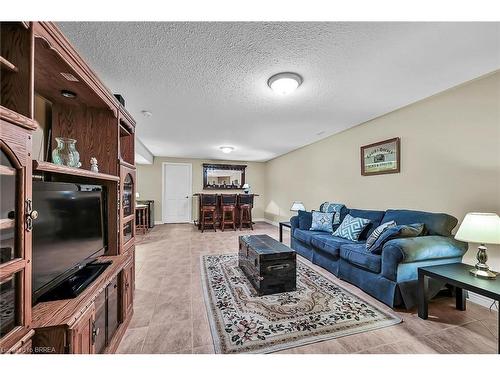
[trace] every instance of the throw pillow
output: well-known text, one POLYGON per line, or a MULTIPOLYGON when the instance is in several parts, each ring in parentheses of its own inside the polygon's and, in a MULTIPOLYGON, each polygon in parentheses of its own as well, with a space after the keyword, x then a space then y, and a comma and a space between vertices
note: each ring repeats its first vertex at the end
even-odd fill
POLYGON ((383 232, 387 229, 391 227, 395 227, 397 223, 393 220, 388 222, 387 222, 378 226, 371 234, 368 238, 366 242, 366 249, 369 250, 370 248, 376 241, 383 232))
POLYGON ((298 225, 299 229, 308 230, 311 228, 312 222, 312 212, 310 212, 299 210, 298 213, 298 225))
POLYGON ((324 213, 316 211, 312 211, 312 224, 310 230, 322 231, 332 233, 333 229, 332 230, 332 225, 334 213, 324 213))
POLYGON ((332 235, 340 237, 353 241, 358 241, 359 236, 363 230, 371 221, 368 219, 353 217, 348 214, 337 229, 332 235))
POLYGON ((421 235, 424 231, 424 224, 420 223, 415 224, 405 225, 398 225, 394 227, 389 228, 383 232, 375 242, 370 248, 369 251, 374 254, 381 254, 384 244, 392 239, 399 238, 416 237, 421 235))
POLYGON ((341 214, 342 209, 344 209, 345 205, 343 204, 329 202, 325 202, 320 205, 320 210, 321 212, 330 213, 334 213, 333 224, 333 225, 337 225, 340 224, 341 214))

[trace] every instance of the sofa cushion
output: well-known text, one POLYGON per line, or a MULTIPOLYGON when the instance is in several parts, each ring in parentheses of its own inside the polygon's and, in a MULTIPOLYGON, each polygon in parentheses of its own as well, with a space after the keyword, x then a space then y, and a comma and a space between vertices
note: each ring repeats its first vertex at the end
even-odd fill
POLYGON ((340 257, 346 261, 352 264, 372 272, 377 273, 381 273, 381 256, 367 252, 364 244, 357 244, 345 244, 340 247, 340 257))
POLYGON ((353 241, 358 241, 359 237, 361 233, 370 222, 370 220, 362 218, 354 217, 348 214, 337 229, 332 235, 340 237, 353 241))
POLYGON ((299 228, 304 230, 308 230, 311 228, 312 222, 312 212, 310 212, 299 210, 298 213, 298 226, 299 228))
POLYGON ((350 215, 356 217, 368 219, 372 222, 366 226, 366 227, 360 235, 358 240, 366 240, 369 236, 380 224, 385 215, 385 211, 371 210, 354 209, 350 209, 349 212, 350 215))
POLYGON ((450 215, 442 213, 422 212, 424 211, 404 210, 391 209, 386 211, 382 221, 384 223, 393 220, 399 225, 403 224, 422 223, 424 224, 428 235, 435 235, 450 236, 451 232, 458 222, 456 218, 450 215))
POLYGON ((311 241, 314 236, 321 234, 325 234, 325 232, 321 231, 317 231, 305 230, 298 228, 294 230, 294 237, 304 243, 308 245, 311 245, 311 241))
POLYGON ((321 231, 331 233, 333 232, 332 226, 333 221, 334 213, 325 213, 316 211, 312 211, 312 224, 310 230, 315 231, 321 231))
POLYGON ((348 244, 352 244, 353 242, 344 238, 334 236, 330 235, 318 235, 311 239, 311 244, 312 246, 335 257, 339 257, 339 252, 341 245, 348 244))
POLYGON ((398 238, 418 237, 423 233, 424 229, 424 224, 420 223, 405 225, 399 225, 389 228, 383 232, 375 242, 368 250, 370 252, 374 254, 380 254, 385 243, 393 239, 398 238))

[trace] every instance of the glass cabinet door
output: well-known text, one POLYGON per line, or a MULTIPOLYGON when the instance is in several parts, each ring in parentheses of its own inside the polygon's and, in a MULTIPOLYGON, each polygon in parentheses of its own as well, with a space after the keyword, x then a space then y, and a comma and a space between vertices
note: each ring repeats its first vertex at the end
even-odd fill
MULTIPOLYGON (((17 230, 18 215, 22 215, 22 213, 17 212, 18 208, 17 202, 20 176, 19 175, 19 170, 15 168, 8 155, 2 150, 0 150, 0 255, 0 267, 4 266, 12 266, 13 261, 18 260, 22 257, 17 230)), ((4 275, 0 281, 0 339, 4 337, 21 324, 22 311, 22 307, 19 303, 22 291, 21 284, 23 270, 11 274, 4 275)))
POLYGON ((133 197, 132 195, 134 190, 133 187, 133 179, 131 175, 132 174, 127 174, 123 182, 123 217, 127 217, 133 214, 134 210, 132 206, 133 202, 133 197))

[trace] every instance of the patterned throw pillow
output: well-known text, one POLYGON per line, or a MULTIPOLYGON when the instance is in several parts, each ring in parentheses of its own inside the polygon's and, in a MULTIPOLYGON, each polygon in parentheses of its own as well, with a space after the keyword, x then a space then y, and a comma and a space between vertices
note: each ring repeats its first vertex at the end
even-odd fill
POLYGON ((330 213, 334 213, 333 224, 333 225, 337 225, 340 224, 341 212, 345 205, 343 204, 329 202, 325 202, 320 205, 320 210, 321 212, 330 213))
POLYGON ((386 242, 396 238, 401 238, 416 237, 421 235, 424 231, 425 227, 423 223, 414 223, 416 224, 402 225, 397 225, 393 227, 389 228, 383 232, 369 250, 373 254, 382 254, 382 249, 386 242))
POLYGON ((333 230, 332 225, 334 213, 325 213, 316 211, 312 211, 312 224, 310 230, 321 231, 332 233, 333 230))
POLYGON ((366 248, 369 252, 370 251, 370 247, 374 244, 381 234, 386 230, 391 227, 395 227, 397 225, 395 221, 393 220, 388 222, 387 222, 378 226, 372 233, 368 238, 366 242, 366 248))
POLYGON ((348 214, 337 229, 332 235, 340 237, 353 241, 358 241, 359 236, 363 230, 371 221, 368 219, 353 217, 348 214))

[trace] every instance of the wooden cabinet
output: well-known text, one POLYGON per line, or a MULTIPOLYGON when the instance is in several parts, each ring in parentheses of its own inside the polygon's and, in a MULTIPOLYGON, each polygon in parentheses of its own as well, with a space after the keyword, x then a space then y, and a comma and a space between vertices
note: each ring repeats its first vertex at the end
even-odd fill
POLYGON ((97 332, 95 326, 95 308, 93 304, 86 311, 70 329, 70 346, 68 352, 74 354, 92 354, 95 352, 94 345, 97 332))
POLYGON ((0 353, 32 352, 37 353, 77 353, 114 352, 133 313, 135 205, 136 178, 134 162, 135 122, 126 110, 103 84, 53 22, 0 22, 0 188, 1 192, 0 219, 0 353), (32 181, 34 168, 37 180, 101 184, 106 192, 106 224, 107 252, 101 259, 112 264, 78 296, 72 299, 38 303, 32 306, 32 223, 37 216, 32 207, 32 181), (34 130, 43 147, 55 147, 55 137, 63 136, 76 139, 82 168, 71 168, 53 164, 43 155, 51 155, 47 150, 34 152, 32 146, 34 130), (37 98, 46 103, 43 127, 34 120, 35 92, 37 98), (90 157, 97 157, 100 173, 90 172, 90 157), (78 94, 72 99, 63 97, 60 90, 68 90, 78 94), (106 329, 102 329, 104 320, 106 329))
POLYGON ((133 257, 125 266, 122 272, 122 286, 123 294, 122 298, 123 314, 122 319, 126 320, 128 316, 132 313, 135 283, 135 268, 134 259, 133 257))

